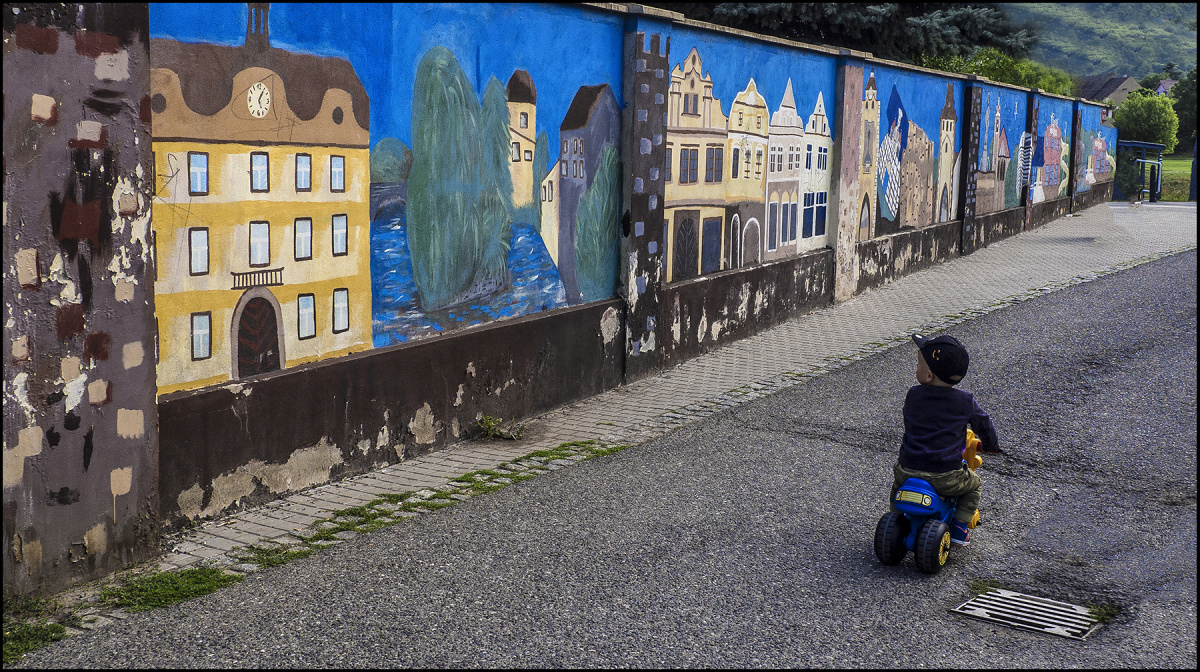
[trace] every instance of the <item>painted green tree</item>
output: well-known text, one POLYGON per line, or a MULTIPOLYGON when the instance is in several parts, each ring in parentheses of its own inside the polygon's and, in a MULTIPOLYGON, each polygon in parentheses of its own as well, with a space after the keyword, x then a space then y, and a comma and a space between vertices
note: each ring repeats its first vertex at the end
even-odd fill
POLYGON ((546 176, 549 157, 548 135, 544 130, 537 135, 533 159, 532 201, 535 209, 534 220, 532 224, 535 229, 540 230, 541 222, 541 182, 546 176))
POLYGON ((618 266, 618 237, 620 202, 620 184, 619 161, 616 149, 609 145, 604 149, 592 184, 581 197, 576 219, 576 269, 579 286, 585 303, 612 297, 615 290, 618 266))
POLYGON ((496 282, 506 280, 506 256, 511 208, 511 183, 506 164, 501 171, 495 169, 497 147, 507 157, 507 105, 500 102, 506 113, 500 118, 493 94, 489 99, 487 110, 481 111, 478 99, 452 52, 441 46, 431 48, 422 58, 416 71, 412 109, 413 161, 409 175, 407 237, 411 255, 414 281, 423 311, 442 309, 472 296, 502 288, 496 282), (497 191, 503 192, 507 183, 507 198, 497 198, 497 191), (504 134, 497 133, 496 124, 504 125, 504 134), (492 130, 486 136, 482 125, 492 130))
POLYGON ((501 285, 507 286, 507 258, 510 240, 513 211, 511 174, 509 169, 511 140, 507 99, 504 86, 493 75, 484 89, 480 129, 481 164, 480 169, 481 187, 477 209, 479 244, 482 254, 473 285, 478 288, 501 285))

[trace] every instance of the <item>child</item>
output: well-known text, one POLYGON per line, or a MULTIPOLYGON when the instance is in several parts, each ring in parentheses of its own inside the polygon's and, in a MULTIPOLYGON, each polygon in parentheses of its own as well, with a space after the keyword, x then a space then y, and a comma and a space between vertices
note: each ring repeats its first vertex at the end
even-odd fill
POLYGON ((968 424, 980 440, 982 453, 1000 453, 997 437, 989 417, 969 393, 953 388, 968 371, 968 353, 957 340, 947 334, 932 338, 914 334, 913 339, 919 349, 916 376, 919 384, 908 391, 904 406, 904 434, 895 468, 891 500, 893 511, 896 491, 910 476, 926 480, 940 496, 958 497, 957 509, 951 527, 951 542, 969 547, 971 531, 969 525, 977 509, 982 484, 977 474, 962 463, 968 424))

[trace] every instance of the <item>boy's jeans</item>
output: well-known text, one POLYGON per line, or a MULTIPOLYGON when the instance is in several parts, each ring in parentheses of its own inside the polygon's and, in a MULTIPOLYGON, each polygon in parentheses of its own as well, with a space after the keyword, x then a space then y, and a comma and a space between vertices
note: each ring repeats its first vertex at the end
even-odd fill
POLYGON ((890 499, 892 511, 896 510, 894 504, 896 492, 907 478, 918 478, 928 481, 939 495, 946 497, 958 497, 955 519, 964 523, 970 523, 979 503, 982 483, 977 474, 964 465, 959 469, 947 472, 935 473, 906 469, 898 463, 894 467, 894 481, 890 499))

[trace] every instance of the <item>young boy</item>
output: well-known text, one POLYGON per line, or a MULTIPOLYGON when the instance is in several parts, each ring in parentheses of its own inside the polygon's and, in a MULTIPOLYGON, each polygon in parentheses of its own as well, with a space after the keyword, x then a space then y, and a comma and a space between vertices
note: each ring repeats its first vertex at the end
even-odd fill
POLYGON ((981 441, 981 452, 993 454, 1000 452, 997 437, 989 417, 974 399, 971 393, 953 388, 967 373, 968 355, 962 344, 948 334, 931 338, 914 334, 913 339, 918 348, 916 376, 919 384, 908 391, 903 409, 905 430, 895 470, 891 498, 893 511, 896 491, 908 477, 926 479, 939 495, 958 498, 957 508, 951 528, 951 542, 969 547, 971 530, 968 526, 976 511, 980 499, 981 479, 962 462, 968 424, 981 441))

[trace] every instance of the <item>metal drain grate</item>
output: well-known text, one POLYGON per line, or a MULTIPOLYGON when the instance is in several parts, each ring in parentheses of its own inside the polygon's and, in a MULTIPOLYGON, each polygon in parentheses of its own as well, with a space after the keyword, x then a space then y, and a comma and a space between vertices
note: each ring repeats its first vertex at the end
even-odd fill
POLYGON ((1085 607, 1001 589, 992 589, 966 602, 950 611, 975 618, 1016 628, 1052 634, 1071 639, 1084 639, 1100 625, 1085 607))

